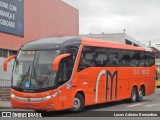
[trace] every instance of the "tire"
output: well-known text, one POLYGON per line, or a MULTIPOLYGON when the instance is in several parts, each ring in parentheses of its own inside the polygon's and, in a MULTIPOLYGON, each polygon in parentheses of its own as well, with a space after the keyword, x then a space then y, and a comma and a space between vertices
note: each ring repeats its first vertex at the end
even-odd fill
POLYGON ((140 102, 143 100, 144 92, 144 88, 142 87, 140 87, 140 89, 138 93, 138 96, 137 101, 140 102))
POLYGON ((73 112, 79 112, 83 111, 84 107, 84 97, 80 94, 76 94, 76 95, 73 102, 73 108, 70 110, 73 112))
POLYGON ((157 86, 157 88, 160 88, 160 86, 157 86))
POLYGON ((131 92, 131 96, 130 101, 131 103, 135 103, 137 100, 138 94, 137 93, 137 89, 134 87, 133 87, 131 92))

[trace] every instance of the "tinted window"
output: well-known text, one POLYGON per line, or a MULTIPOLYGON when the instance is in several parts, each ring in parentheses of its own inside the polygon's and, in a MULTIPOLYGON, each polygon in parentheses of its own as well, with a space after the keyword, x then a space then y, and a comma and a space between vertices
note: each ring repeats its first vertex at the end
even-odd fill
POLYGON ((109 49, 109 60, 107 66, 118 66, 119 65, 119 61, 120 57, 119 54, 119 50, 117 49, 109 49))
POLYGON ((139 65, 140 67, 141 56, 140 58, 141 52, 139 51, 133 51, 132 62, 132 66, 138 67, 139 65))
POLYGON ((141 52, 140 56, 141 58, 139 66, 141 67, 145 67, 146 65, 145 52, 141 52))
POLYGON ((108 59, 108 49, 104 48, 94 47, 85 47, 87 46, 83 47, 83 48, 79 64, 78 71, 80 71, 86 68, 91 67, 103 67, 107 65, 109 60, 108 59))
POLYGON ((97 48, 96 50, 96 54, 98 54, 94 57, 95 61, 94 59, 95 63, 95 66, 99 67, 103 67, 106 66, 106 65, 108 61, 108 49, 104 48, 97 48))
POLYGON ((62 51, 64 53, 69 53, 72 55, 61 60, 59 69, 60 67, 60 72, 58 74, 58 79, 59 77, 58 81, 59 85, 61 85, 68 81, 69 80, 70 80, 72 73, 74 65, 78 51, 79 47, 78 49, 78 46, 74 46, 70 45, 72 46, 65 46, 62 51))
POLYGON ((90 67, 94 67, 95 65, 94 57, 98 54, 95 53, 95 48, 93 47, 88 47, 84 46, 82 51, 79 63, 78 71, 80 71, 86 68, 90 67))
POLYGON ((132 52, 130 51, 125 50, 121 50, 121 58, 119 62, 119 66, 132 66, 131 60, 132 52))
POLYGON ((123 67, 141 67, 150 66, 154 65, 154 53, 141 51, 134 51, 130 50, 114 49, 107 48, 93 47, 84 47, 82 51, 81 58, 79 64, 78 72, 86 68, 91 67, 112 67, 116 66, 123 67))
POLYGON ((150 52, 146 52, 144 55, 145 62, 145 66, 151 66, 155 64, 155 54, 150 52))

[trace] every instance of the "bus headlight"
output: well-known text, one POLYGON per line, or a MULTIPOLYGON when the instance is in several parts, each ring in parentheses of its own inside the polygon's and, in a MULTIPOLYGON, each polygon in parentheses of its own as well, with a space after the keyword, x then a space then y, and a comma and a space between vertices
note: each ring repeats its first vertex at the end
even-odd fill
POLYGON ((53 98, 51 96, 47 96, 46 98, 45 96, 45 100, 46 100, 53 98))
POLYGON ((11 93, 11 98, 15 98, 15 95, 11 93))
POLYGON ((51 95, 44 97, 44 100, 47 100, 55 97, 61 92, 56 92, 58 93, 55 93, 51 95))

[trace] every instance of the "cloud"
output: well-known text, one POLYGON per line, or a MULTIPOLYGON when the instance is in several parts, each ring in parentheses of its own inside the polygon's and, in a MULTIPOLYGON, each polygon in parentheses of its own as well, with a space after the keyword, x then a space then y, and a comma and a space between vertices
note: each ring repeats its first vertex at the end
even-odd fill
MULTIPOLYGON (((80 34, 99 33, 103 33, 101 32, 108 33, 119 33, 123 32, 123 29, 126 29, 126 33, 138 40, 149 40, 153 39, 158 38, 160 43, 160 33, 159 35, 160 27, 160 9, 159 4, 160 6, 160 0, 62 0, 65 2, 79 9, 80 17, 80 34)), ((158 39, 157 40, 158 43, 158 39)))

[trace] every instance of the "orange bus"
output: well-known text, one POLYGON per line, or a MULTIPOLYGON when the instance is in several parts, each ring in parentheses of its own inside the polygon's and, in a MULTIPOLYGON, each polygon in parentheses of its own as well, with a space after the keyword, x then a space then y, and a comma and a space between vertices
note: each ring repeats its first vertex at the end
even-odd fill
POLYGON ((37 111, 49 111, 62 110, 69 109, 73 111, 82 111, 85 106, 103 103, 107 102, 116 101, 127 99, 133 102, 139 102, 143 100, 143 96, 149 95, 155 92, 156 69, 155 60, 155 54, 153 50, 149 48, 137 47, 132 46, 114 42, 110 41, 106 41, 87 38, 78 38, 64 37, 62 38, 46 38, 27 43, 22 46, 18 52, 17 56, 12 56, 8 58, 4 61, 4 71, 8 70, 7 69, 7 64, 11 59, 15 59, 13 70, 12 78, 11 95, 11 104, 13 108, 31 109, 37 111))

